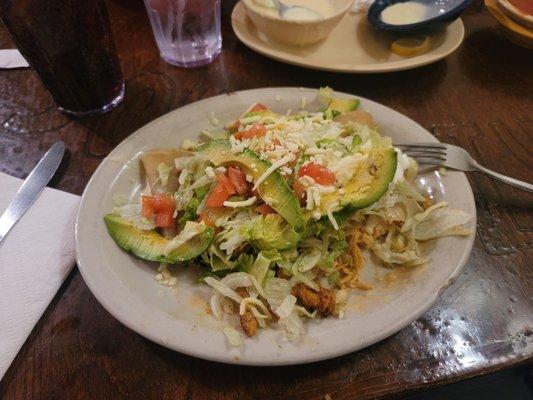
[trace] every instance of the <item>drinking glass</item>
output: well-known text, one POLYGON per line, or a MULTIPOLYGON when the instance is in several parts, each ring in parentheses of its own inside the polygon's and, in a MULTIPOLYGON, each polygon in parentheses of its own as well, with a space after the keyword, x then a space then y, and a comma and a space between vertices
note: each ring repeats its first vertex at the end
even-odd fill
POLYGON ((220 27, 220 0, 144 0, 156 41, 163 59, 170 64, 182 67, 193 67, 208 64, 221 53, 222 41, 220 27))
POLYGON ((106 112, 113 108, 122 100, 124 92, 124 82, 111 33, 108 15, 104 0, 0 0, 0 17, 10 32, 19 50, 39 76, 61 110, 69 114, 80 116, 106 112))

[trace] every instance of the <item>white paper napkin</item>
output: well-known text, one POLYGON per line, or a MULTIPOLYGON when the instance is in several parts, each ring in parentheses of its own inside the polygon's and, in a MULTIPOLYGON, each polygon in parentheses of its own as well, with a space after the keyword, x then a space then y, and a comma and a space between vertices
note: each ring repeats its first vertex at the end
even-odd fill
POLYGON ((5 49, 0 51, 0 68, 18 68, 29 67, 28 63, 17 49, 5 49))
MULTIPOLYGON (((0 244, 0 381, 35 325, 58 290, 75 263, 74 222, 80 197, 50 188, 45 188, 34 204, 11 230, 0 244)), ((0 172, 0 215, 4 212, 21 185, 23 181, 0 172)))

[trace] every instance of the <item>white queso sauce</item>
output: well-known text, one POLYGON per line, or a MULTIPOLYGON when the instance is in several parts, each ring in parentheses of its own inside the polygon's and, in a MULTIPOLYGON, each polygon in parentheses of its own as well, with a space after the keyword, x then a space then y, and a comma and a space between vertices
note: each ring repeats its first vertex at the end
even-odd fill
POLYGON ((435 8, 419 2, 413 1, 407 1, 405 2, 397 3, 385 8, 381 13, 381 20, 385 23, 391 25, 404 25, 416 23, 435 17, 439 15, 439 11, 435 8))
MULTIPOLYGON (((284 13, 283 18, 284 19, 296 21, 308 21, 326 18, 335 14, 335 9, 329 0, 281 0, 284 5, 291 6, 302 6, 289 9, 284 13)), ((275 4, 270 0, 246 0, 247 5, 254 9, 256 12, 273 17, 279 17, 279 11, 275 4)))

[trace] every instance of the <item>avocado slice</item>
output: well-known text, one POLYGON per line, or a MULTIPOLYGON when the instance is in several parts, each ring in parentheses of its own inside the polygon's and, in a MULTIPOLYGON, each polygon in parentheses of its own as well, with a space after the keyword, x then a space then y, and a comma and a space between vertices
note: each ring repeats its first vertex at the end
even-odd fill
POLYGON ((236 132, 238 128, 239 124, 250 124, 261 120, 270 116, 273 122, 275 117, 277 117, 277 114, 268 109, 263 109, 261 110, 247 112, 238 119, 227 125, 226 128, 231 132, 236 132))
POLYGON ((353 111, 357 109, 360 103, 359 99, 348 99, 332 98, 328 106, 328 110, 332 110, 333 113, 342 114, 353 111))
POLYGON ((338 115, 343 114, 354 111, 358 108, 360 103, 359 99, 353 98, 336 98, 332 96, 332 90, 328 87, 319 89, 319 96, 322 102, 326 108, 324 112, 325 117, 332 119, 338 115))
POLYGON ((299 234, 278 214, 269 214, 265 216, 261 216, 251 224, 247 225, 241 229, 241 233, 256 249, 263 250, 286 250, 296 247, 301 238, 299 234))
POLYGON ((393 147, 383 147, 371 151, 365 164, 357 171, 353 177, 343 188, 345 192, 342 196, 336 192, 324 195, 321 200, 321 210, 323 215, 326 215, 329 208, 333 203, 339 203, 335 211, 335 215, 344 220, 356 210, 367 207, 378 201, 385 193, 388 189, 390 183, 393 179, 397 168, 397 155, 393 147))
POLYGON ((213 241, 214 232, 214 228, 208 228, 204 231, 170 253, 165 255, 164 248, 170 241, 154 231, 146 230, 142 230, 136 227, 129 221, 116 214, 106 214, 104 219, 108 232, 113 239, 121 248, 132 253, 138 257, 145 260, 169 263, 176 263, 190 260, 200 255, 209 245, 213 241))
MULTIPOLYGON (((276 170, 264 181, 258 186, 258 191, 263 201, 275 210, 292 226, 298 231, 304 228, 305 222, 301 212, 299 201, 290 188, 285 180, 280 173, 276 170)), ((272 165, 269 161, 263 160, 254 152, 248 149, 236 154, 231 152, 231 146, 229 141, 213 141, 198 148, 198 151, 206 155, 209 160, 216 166, 238 165, 242 169, 245 174, 252 176, 254 182, 272 165)))

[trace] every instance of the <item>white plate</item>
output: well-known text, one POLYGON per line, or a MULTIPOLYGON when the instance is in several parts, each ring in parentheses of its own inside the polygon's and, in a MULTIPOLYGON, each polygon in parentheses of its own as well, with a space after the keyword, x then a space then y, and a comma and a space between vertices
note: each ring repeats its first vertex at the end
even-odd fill
MULTIPOLYGON (((390 283, 381 277, 390 270, 375 266, 370 259, 365 270, 365 279, 376 282, 376 288, 368 292, 353 290, 345 319, 327 319, 307 323, 307 334, 304 340, 297 344, 280 341, 280 332, 274 329, 262 330, 255 338, 247 339, 245 348, 235 349, 228 345, 220 329, 223 325, 215 320, 208 312, 209 290, 196 282, 195 267, 177 268, 179 284, 175 292, 158 284, 155 279, 155 267, 122 251, 108 235, 102 217, 112 210, 112 194, 121 193, 133 196, 138 194, 138 154, 146 149, 177 146, 186 138, 195 139, 201 130, 214 128, 209 123, 208 114, 213 111, 223 123, 235 118, 252 103, 259 101, 278 112, 298 109, 304 97, 309 105, 316 95, 316 89, 278 88, 266 88, 221 95, 191 104, 163 116, 135 132, 116 147, 97 169, 84 191, 76 223, 77 258, 80 271, 89 288, 102 305, 114 316, 128 327, 163 346, 197 357, 229 363, 256 365, 277 365, 303 363, 330 358, 360 349, 393 334, 423 314, 434 302, 441 291, 455 279, 468 258, 474 239, 474 234, 466 238, 453 237, 443 238, 433 243, 428 251, 431 261, 427 266, 408 272, 393 272, 398 277, 390 283)), ((399 113, 369 100, 361 99, 361 107, 371 112, 385 135, 392 136, 395 141, 436 141, 433 136, 413 121, 399 113)), ((475 203, 469 183, 463 173, 449 171, 444 177, 433 172, 424 176, 437 194, 455 207, 466 211, 473 215, 472 227, 475 228, 475 203)))
POLYGON ((458 48, 464 39, 464 26, 459 18, 439 33, 432 36, 432 49, 427 53, 406 59, 390 51, 390 44, 396 37, 386 33, 376 32, 367 22, 364 14, 357 14, 347 13, 344 17, 325 40, 315 45, 300 48, 281 44, 271 40, 257 30, 246 14, 244 6, 239 2, 234 8, 232 15, 232 27, 237 37, 247 46, 253 50, 266 56, 283 62, 313 69, 352 73, 369 73, 390 72, 415 68, 435 62, 447 56, 458 48))

